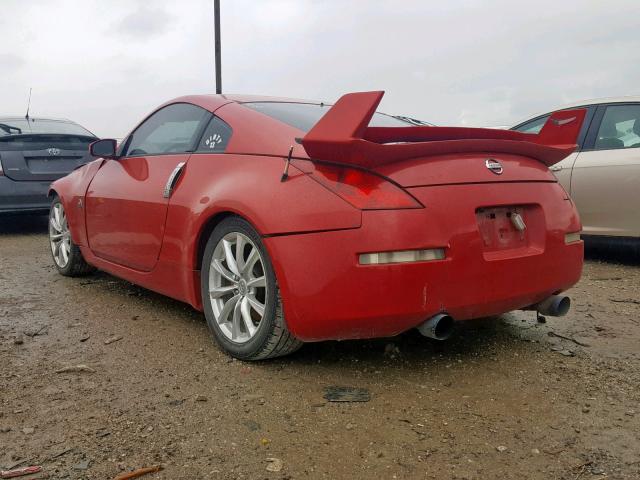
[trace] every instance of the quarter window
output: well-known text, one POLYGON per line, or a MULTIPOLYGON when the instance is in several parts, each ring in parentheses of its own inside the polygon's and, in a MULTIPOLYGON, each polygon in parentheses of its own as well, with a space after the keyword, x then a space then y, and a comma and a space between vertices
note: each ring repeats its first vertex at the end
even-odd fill
POLYGON ((609 105, 606 109, 600 125, 595 143, 595 150, 619 149, 640 147, 640 105, 609 105))
POLYGON ((191 104, 180 103, 167 106, 156 112, 141 125, 136 130, 129 138, 126 155, 130 156, 153 155, 175 153, 181 153, 192 151, 201 125, 210 114, 206 110, 191 104))
POLYGON ((522 133, 538 134, 548 119, 550 115, 545 115, 547 116, 540 117, 517 127, 515 130, 522 133))
POLYGON ((198 145, 197 152, 202 153, 220 153, 224 152, 232 134, 231 128, 223 121, 217 117, 214 116, 210 121, 198 145))

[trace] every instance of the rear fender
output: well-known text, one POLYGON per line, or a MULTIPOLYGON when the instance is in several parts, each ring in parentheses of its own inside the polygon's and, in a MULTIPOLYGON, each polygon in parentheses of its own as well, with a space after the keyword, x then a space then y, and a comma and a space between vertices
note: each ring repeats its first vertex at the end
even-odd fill
POLYGON ((104 161, 102 158, 88 163, 70 173, 64 177, 53 182, 50 187, 49 192, 49 196, 58 195, 63 205, 66 214, 72 240, 77 246, 87 246, 84 202, 84 198, 89 185, 94 176, 104 161))

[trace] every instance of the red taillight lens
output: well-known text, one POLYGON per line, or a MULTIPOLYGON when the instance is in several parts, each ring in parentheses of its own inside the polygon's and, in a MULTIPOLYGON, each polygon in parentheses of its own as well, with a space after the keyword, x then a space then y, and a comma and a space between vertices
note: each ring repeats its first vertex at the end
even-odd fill
POLYGON ((404 190, 382 177, 362 170, 344 167, 315 164, 313 170, 308 172, 314 179, 358 209, 366 210, 419 208, 423 207, 419 202, 404 190))

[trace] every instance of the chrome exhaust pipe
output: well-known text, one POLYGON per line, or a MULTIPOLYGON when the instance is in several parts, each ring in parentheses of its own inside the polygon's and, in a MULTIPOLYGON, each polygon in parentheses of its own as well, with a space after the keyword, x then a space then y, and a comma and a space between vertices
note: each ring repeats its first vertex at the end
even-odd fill
POLYGON ((568 296, 560 295, 553 295, 529 308, 533 310, 537 310, 541 315, 559 317, 567 314, 571 305, 571 301, 568 296))
POLYGON ((442 341, 447 339, 453 334, 454 321, 452 317, 445 313, 441 313, 432 317, 417 327, 418 331, 423 335, 427 337, 442 341))

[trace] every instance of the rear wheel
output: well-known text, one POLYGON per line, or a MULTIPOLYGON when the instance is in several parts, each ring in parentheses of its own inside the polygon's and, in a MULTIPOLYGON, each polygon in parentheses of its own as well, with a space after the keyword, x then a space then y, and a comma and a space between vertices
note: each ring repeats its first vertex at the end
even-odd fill
POLYGON ((74 244, 71 238, 66 215, 63 204, 57 195, 53 200, 50 210, 49 219, 49 240, 55 267, 62 275, 69 276, 78 276, 85 275, 93 271, 94 267, 86 263, 82 255, 78 246, 74 244))
POLYGON ((201 274, 201 285, 204 310, 208 325, 217 342, 230 355, 243 360, 259 360, 286 355, 300 348, 303 344, 288 331, 283 315, 281 301, 272 265, 259 235, 249 223, 238 217, 229 217, 216 226, 209 239, 204 252, 201 274))

